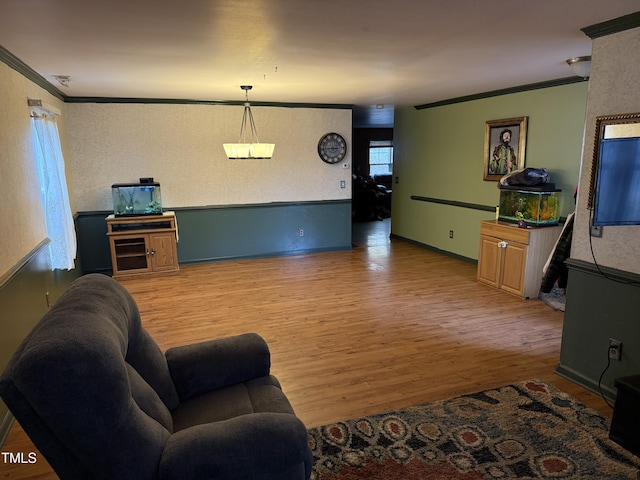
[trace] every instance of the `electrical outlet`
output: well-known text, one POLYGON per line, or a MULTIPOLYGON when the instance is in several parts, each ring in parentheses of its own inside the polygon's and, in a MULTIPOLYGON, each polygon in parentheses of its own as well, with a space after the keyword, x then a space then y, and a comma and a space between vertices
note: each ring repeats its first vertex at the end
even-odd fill
POLYGON ((449 238, 452 239, 454 238, 454 232, 455 231, 451 230, 449 232, 449 238))
POLYGON ((610 359, 621 361, 621 356, 622 342, 611 338, 610 337, 608 347, 608 354, 610 359))
POLYGON ((601 238, 603 234, 603 227, 601 226, 597 226, 591 225, 590 230, 590 236, 593 237, 597 238, 601 238))
POLYGON ((300 237, 304 237, 304 229, 300 229, 299 231, 299 235, 300 237))

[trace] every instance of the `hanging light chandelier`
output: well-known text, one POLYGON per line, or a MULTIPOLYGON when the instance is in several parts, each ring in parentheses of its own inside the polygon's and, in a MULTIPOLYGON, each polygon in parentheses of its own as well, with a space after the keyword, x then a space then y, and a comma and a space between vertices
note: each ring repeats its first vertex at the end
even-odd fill
POLYGON ((589 78, 590 74, 591 64, 591 56, 583 56, 579 57, 573 57, 565 61, 571 67, 575 74, 577 76, 581 77, 585 80, 589 78))
POLYGON ((249 85, 244 85, 239 88, 245 91, 244 111, 241 126, 239 143, 227 143, 223 144, 224 149, 226 154, 229 159, 271 159, 276 144, 260 143, 258 137, 248 98, 248 92, 253 87, 249 85), (250 132, 247 131, 247 119, 249 123, 250 132), (249 137, 247 139, 247 132, 249 137))

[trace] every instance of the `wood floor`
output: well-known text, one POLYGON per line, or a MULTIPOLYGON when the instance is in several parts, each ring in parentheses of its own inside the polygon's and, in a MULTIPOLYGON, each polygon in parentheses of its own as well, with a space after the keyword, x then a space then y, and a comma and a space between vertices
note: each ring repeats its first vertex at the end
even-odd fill
MULTIPOLYGON (((261 334, 272 348, 272 373, 278 377, 295 410, 308 427, 442 399, 528 379, 542 379, 562 389, 608 417, 612 412, 602 399, 553 373, 558 363, 563 315, 538 300, 523 300, 477 283, 475 266, 399 240, 380 241, 379 235, 372 246, 357 246, 352 251, 218 263, 181 268, 180 275, 122 281, 138 302, 144 324, 163 350, 169 347, 252 331, 261 334)), ((40 454, 34 465, 0 465, 0 478, 56 479, 40 454)), ((12 430, 2 452, 27 452, 36 451, 17 424, 12 430)))

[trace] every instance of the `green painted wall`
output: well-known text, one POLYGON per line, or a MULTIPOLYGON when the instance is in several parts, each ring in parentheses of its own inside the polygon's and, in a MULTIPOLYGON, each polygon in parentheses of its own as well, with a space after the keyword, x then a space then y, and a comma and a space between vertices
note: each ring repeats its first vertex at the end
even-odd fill
MULTIPOLYGON (((3 278, 0 287, 0 309, 2 313, 2 322, 0 322, 0 373, 4 369, 14 352, 22 341, 48 309, 47 298, 48 293, 49 304, 52 306, 72 281, 80 275, 79 269, 69 271, 51 270, 47 242, 43 242, 25 258, 22 265, 7 278, 3 278)), ((0 447, 8 433, 13 419, 4 403, 0 400, 0 447)))
POLYGON ((180 264, 200 263, 221 260, 270 256, 288 255, 315 252, 351 249, 351 201, 327 201, 325 202, 310 202, 190 209, 176 211, 179 232, 178 255, 180 264))
POLYGON ((557 373, 595 392, 602 392, 611 399, 615 398, 614 382, 616 378, 638 374, 640 370, 640 324, 637 313, 640 309, 640 275, 600 266, 578 260, 569 259, 568 263, 569 269, 568 292, 564 321, 560 360, 557 373), (608 341, 610 337, 622 341, 621 360, 608 362, 608 341))
POLYGON ((418 110, 412 107, 399 108, 395 114, 394 143, 394 177, 398 178, 393 190, 392 221, 392 234, 458 255, 477 260, 480 220, 495 218, 494 213, 412 200, 412 195, 490 206, 498 205, 499 195, 496 182, 483 181, 485 121, 528 116, 528 128, 525 167, 547 167, 557 187, 562 189, 561 205, 562 217, 574 210, 573 192, 579 177, 587 93, 587 82, 573 84, 516 93, 501 96, 418 110), (449 238, 449 230, 454 230, 454 239, 449 238))
MULTIPOLYGON (((351 200, 334 200, 327 201, 202 207, 175 209, 179 237, 178 248, 178 260, 181 265, 235 259, 297 254, 351 249, 351 200), (304 235, 300 237, 300 230, 304 230, 304 235)), ((110 212, 86 212, 79 214, 76 223, 79 250, 83 263, 84 272, 106 272, 112 269, 105 218, 110 212)))

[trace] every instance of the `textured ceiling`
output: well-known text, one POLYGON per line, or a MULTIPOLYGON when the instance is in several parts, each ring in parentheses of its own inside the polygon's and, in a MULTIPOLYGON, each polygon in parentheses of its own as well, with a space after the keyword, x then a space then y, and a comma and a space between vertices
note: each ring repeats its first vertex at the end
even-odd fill
POLYGON ((112 0, 103 2, 84 0, 2 0, 0 11, 0 44, 68 96, 126 97, 226 101, 244 99, 240 84, 253 84, 249 99, 262 102, 345 104, 367 107, 379 104, 390 106, 419 105, 474 94, 568 77, 573 73, 564 60, 591 53, 591 40, 579 29, 638 11, 639 0, 357 0, 112 0), (68 88, 58 84, 53 75, 71 76, 68 88))

